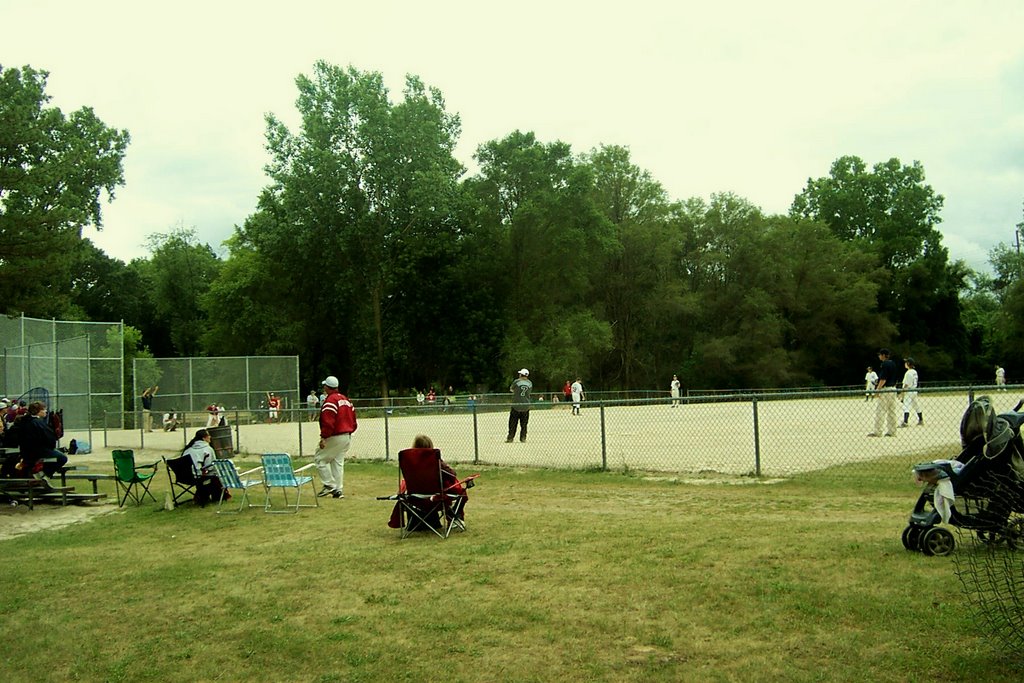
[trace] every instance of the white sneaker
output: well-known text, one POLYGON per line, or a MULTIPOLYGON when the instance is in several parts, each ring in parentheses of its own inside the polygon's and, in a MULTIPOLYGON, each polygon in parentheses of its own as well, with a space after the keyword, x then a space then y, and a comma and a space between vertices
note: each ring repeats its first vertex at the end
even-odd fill
POLYGON ((317 494, 317 497, 324 497, 334 494, 334 488, 325 485, 317 494))

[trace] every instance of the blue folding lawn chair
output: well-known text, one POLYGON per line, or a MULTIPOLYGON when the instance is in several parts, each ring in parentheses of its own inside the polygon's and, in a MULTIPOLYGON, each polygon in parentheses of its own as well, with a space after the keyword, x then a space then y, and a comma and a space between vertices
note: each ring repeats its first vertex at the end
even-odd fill
POLYGON ((245 477, 251 474, 261 471, 261 466, 239 473, 231 460, 223 459, 215 459, 212 464, 222 487, 221 495, 216 512, 239 513, 248 503, 248 508, 262 506, 249 503, 248 490, 263 483, 263 479, 250 479, 245 477), (240 500, 238 509, 222 511, 223 502, 227 499, 229 491, 241 492, 240 500))
POLYGON ((296 470, 293 468, 290 455, 283 453, 274 454, 263 454, 261 458, 264 477, 263 481, 266 492, 264 511, 271 513, 282 513, 286 512, 297 513, 300 507, 319 507, 319 502, 316 496, 314 477, 298 474, 314 467, 312 462, 296 470), (285 509, 272 510, 271 492, 272 488, 282 488, 284 495, 285 509), (314 504, 301 504, 301 489, 308 483, 313 496, 314 504), (295 489, 295 504, 288 503, 288 489, 295 489))

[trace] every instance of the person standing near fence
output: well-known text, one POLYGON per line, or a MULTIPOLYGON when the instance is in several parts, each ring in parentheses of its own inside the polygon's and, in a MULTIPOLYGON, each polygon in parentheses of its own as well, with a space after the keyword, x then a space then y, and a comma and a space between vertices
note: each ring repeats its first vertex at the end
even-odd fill
POLYGON ((923 419, 921 410, 918 401, 919 375, 915 366, 915 360, 909 357, 903 360, 906 370, 902 383, 903 399, 903 421, 899 426, 904 428, 908 426, 909 413, 913 412, 917 414, 917 425, 923 425, 923 419))
POLYGON ((322 383, 327 396, 320 407, 320 440, 314 458, 323 486, 317 496, 324 497, 329 495, 335 498, 343 498, 344 459, 351 445, 351 435, 357 430, 357 419, 353 404, 339 390, 339 380, 334 376, 328 376, 322 383))
POLYGON ((681 384, 678 379, 677 375, 673 375, 670 385, 670 392, 672 399, 671 407, 678 407, 679 403, 681 384))
POLYGON ((579 415, 580 413, 581 402, 585 399, 583 390, 583 386, 579 377, 578 376, 571 386, 571 391, 573 404, 572 413, 574 415, 579 415))
POLYGON ((318 413, 319 399, 316 393, 315 389, 311 389, 309 394, 307 397, 307 404, 309 412, 309 420, 313 421, 317 419, 318 413))
POLYGON ((897 380, 898 370, 896 364, 890 357, 890 350, 883 347, 878 353, 878 357, 881 363, 878 373, 879 377, 876 386, 878 400, 875 407, 874 424, 874 431, 868 434, 869 437, 876 437, 882 435, 890 437, 895 435, 898 421, 898 414, 899 406, 895 391, 897 380))
POLYGON ((143 425, 146 432, 152 432, 152 406, 153 396, 159 391, 159 386, 155 385, 144 390, 141 396, 141 401, 143 408, 143 425))
POLYGON ((279 412, 281 405, 281 399, 273 392, 267 392, 268 422, 273 423, 279 421, 279 412))
POLYGON ((874 394, 872 392, 875 390, 878 378, 878 374, 873 370, 872 366, 868 366, 865 376, 865 401, 869 401, 874 394))
POLYGON ((506 443, 512 443, 515 437, 518 426, 520 442, 526 442, 527 432, 531 406, 530 395, 532 388, 532 382, 528 379, 529 369, 524 368, 517 372, 517 377, 510 386, 510 391, 513 395, 512 404, 510 410, 506 443))
POLYGON ((999 390, 1005 391, 1005 387, 1006 379, 1005 369, 999 365, 995 365, 995 382, 999 390))

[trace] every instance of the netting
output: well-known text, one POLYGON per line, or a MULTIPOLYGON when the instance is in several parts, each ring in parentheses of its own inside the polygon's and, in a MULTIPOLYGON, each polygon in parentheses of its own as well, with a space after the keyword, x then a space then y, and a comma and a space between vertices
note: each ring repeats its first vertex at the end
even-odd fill
POLYGON ((1004 648, 1019 656, 1024 656, 1024 514, 1024 494, 1020 478, 1016 473, 1003 475, 990 475, 991 503, 1004 512, 1006 521, 996 529, 977 531, 958 529, 960 549, 954 554, 958 576, 963 586, 967 601, 980 627, 1004 648))
POLYGON ((15 398, 36 387, 42 387, 50 392, 53 407, 64 410, 65 426, 71 429, 85 429, 102 426, 105 413, 123 410, 123 323, 44 320, 23 317, 0 317, 0 342, 6 351, 0 385, 7 396, 15 398))
POLYGON ((261 356, 254 357, 136 358, 134 364, 136 410, 142 410, 141 395, 146 388, 159 387, 153 399, 153 412, 203 411, 211 403, 231 411, 257 412, 266 409, 267 393, 272 392, 282 399, 282 409, 300 405, 298 356, 261 356))

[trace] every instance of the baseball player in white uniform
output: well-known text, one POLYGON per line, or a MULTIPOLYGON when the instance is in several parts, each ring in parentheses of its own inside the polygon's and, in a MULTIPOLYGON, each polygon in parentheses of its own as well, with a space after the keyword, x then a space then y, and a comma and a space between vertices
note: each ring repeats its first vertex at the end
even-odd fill
POLYGON ((575 381, 571 386, 571 392, 573 404, 572 413, 574 415, 580 415, 580 403, 584 398, 583 387, 580 378, 577 377, 575 381))
POLYGON ((915 364, 913 358, 906 358, 904 362, 906 372, 904 376, 902 385, 903 395, 903 421, 899 426, 904 428, 908 426, 908 419, 911 412, 916 413, 918 418, 917 425, 923 425, 922 413, 918 401, 918 393, 916 390, 919 386, 919 375, 915 368, 915 364))

